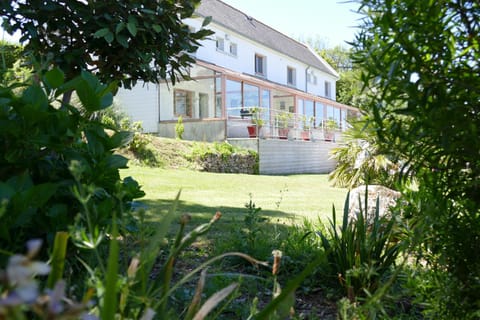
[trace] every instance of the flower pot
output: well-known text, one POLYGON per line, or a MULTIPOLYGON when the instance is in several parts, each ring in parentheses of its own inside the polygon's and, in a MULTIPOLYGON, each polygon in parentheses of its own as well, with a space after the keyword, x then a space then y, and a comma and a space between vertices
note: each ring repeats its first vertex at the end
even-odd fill
POLYGON ((335 139, 335 132, 331 132, 327 131, 325 132, 324 133, 324 140, 327 141, 333 141, 334 143, 335 139))
POLYGON ((302 140, 309 141, 310 141, 311 137, 310 135, 310 131, 303 131, 302 130, 301 135, 302 140))
MULTIPOLYGON (((249 125, 248 127, 247 125, 248 133, 250 138, 256 138, 257 136, 257 126, 255 125, 249 125)), ((260 128, 260 126, 258 129, 259 132, 260 128)))
POLYGON ((289 128, 279 128, 278 131, 279 139, 288 139, 289 128))

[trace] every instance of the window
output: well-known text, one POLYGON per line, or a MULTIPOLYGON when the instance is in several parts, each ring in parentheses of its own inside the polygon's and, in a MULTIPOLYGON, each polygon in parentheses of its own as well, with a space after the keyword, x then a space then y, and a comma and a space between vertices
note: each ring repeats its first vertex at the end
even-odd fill
POLYGON ((317 83, 317 79, 316 75, 312 73, 308 73, 307 75, 307 79, 308 83, 310 83, 316 85, 317 83))
POLYGON ((325 97, 331 98, 331 83, 329 81, 325 81, 325 97))
POLYGON ((296 72, 295 68, 289 67, 287 67, 287 84, 290 85, 294 86, 296 83, 296 72))
POLYGON ((174 89, 174 112, 175 116, 181 116, 190 117, 192 116, 193 96, 193 92, 189 91, 183 90, 174 89))
POLYGON ((216 41, 216 49, 220 51, 224 51, 224 39, 220 38, 217 38, 216 41))
POLYGON ((255 74, 258 75, 265 76, 266 74, 266 57, 258 54, 255 54, 255 74))
POLYGON ((237 44, 235 43, 230 43, 230 45, 229 50, 231 55, 236 56, 237 56, 237 44))

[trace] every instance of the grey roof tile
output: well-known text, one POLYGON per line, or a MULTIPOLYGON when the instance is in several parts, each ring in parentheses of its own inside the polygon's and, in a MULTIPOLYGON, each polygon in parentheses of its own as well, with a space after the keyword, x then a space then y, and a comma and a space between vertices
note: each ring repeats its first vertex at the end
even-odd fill
POLYGON ((211 16, 213 22, 224 27, 286 55, 333 76, 338 77, 338 73, 322 59, 317 56, 308 46, 297 41, 270 27, 237 9, 219 0, 203 0, 196 11, 197 15, 204 17, 211 16))

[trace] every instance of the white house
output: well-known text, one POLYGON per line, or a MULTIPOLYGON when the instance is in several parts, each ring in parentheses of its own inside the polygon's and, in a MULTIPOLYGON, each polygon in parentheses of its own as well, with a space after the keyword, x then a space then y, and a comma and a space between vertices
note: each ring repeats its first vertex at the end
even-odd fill
POLYGON ((177 120, 181 115, 185 129, 184 138, 191 140, 214 141, 252 139, 269 140, 328 141, 332 145, 336 138, 325 124, 334 124, 337 134, 346 127, 346 117, 358 112, 355 108, 336 102, 336 82, 340 77, 330 65, 307 46, 281 33, 246 14, 219 0, 203 0, 194 17, 184 20, 193 29, 199 30, 205 17, 212 16, 212 22, 207 26, 215 34, 203 41, 195 56, 197 62, 189 71, 192 80, 179 82, 174 86, 167 82, 156 84, 139 84, 131 90, 120 90, 117 97, 121 106, 135 121, 142 121, 144 130, 167 137, 174 137, 177 120), (258 123, 249 134, 248 127, 252 127, 252 122, 258 123))

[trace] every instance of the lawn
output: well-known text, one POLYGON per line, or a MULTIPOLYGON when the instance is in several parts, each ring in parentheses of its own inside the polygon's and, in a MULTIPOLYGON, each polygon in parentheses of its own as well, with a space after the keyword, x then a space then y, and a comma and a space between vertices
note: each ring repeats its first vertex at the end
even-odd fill
POLYGON ((147 195, 140 201, 148 206, 155 212, 168 209, 177 193, 181 189, 179 212, 191 214, 196 219, 208 219, 217 211, 221 211, 225 218, 238 216, 245 212, 245 205, 250 199, 250 194, 255 205, 262 208, 262 214, 277 219, 284 223, 300 222, 305 218, 312 220, 323 219, 331 217, 332 203, 337 208, 337 212, 341 212, 347 191, 344 189, 331 187, 327 175, 311 174, 280 176, 250 175, 242 174, 224 174, 201 172, 182 169, 164 169, 133 166, 123 171, 121 175, 134 177, 141 185, 147 195))

